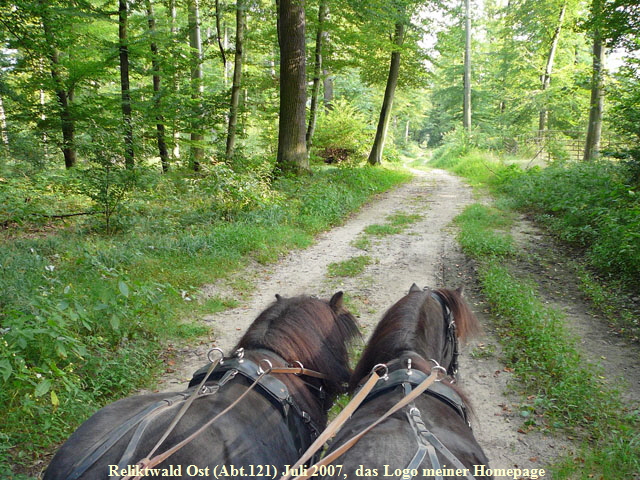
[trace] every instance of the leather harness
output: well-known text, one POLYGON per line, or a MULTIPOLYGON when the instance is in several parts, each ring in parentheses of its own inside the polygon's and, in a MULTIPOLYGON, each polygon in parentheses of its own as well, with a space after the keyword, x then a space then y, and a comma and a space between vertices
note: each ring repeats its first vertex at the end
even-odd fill
MULTIPOLYGON (((260 377, 257 390, 280 411, 293 438, 295 447, 299 456, 319 434, 319 429, 308 413, 302 410, 292 398, 286 385, 278 379, 268 374, 264 375, 260 366, 245 358, 232 357, 223 359, 210 374, 204 386, 197 393, 195 399, 201 398, 215 394, 226 384, 239 375, 253 383, 260 377)), ((70 480, 76 480, 92 466, 111 448, 126 435, 135 429, 123 454, 118 462, 119 470, 131 464, 133 457, 146 429, 158 415, 172 406, 184 403, 193 393, 186 391, 166 399, 155 402, 133 416, 110 432, 96 445, 74 464, 66 478, 70 480)), ((188 388, 197 387, 206 376, 210 365, 206 365, 194 373, 188 388)), ((273 352, 268 352, 272 356, 277 356, 273 352)))

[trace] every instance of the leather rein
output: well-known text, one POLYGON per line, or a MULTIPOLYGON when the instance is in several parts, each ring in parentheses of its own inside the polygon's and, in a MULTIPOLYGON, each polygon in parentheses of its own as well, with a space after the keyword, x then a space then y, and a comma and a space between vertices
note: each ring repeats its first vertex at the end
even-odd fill
MULTIPOLYGON (((198 386, 190 394, 186 392, 180 393, 173 397, 156 402, 135 415, 112 431, 103 442, 96 446, 83 457, 75 463, 66 479, 76 480, 101 458, 105 453, 130 431, 136 428, 118 464, 120 469, 132 464, 131 460, 146 428, 160 413, 177 403, 185 402, 150 452, 142 459, 135 463, 142 470, 156 466, 190 443, 217 420, 240 403, 242 399, 257 386, 261 387, 259 390, 266 398, 279 407, 291 430, 303 424, 306 428, 309 437, 316 438, 319 434, 319 430, 308 413, 302 410, 291 397, 285 384, 271 375, 276 374, 292 374, 298 376, 302 375, 322 379, 328 378, 325 374, 306 368, 299 362, 283 367, 275 367, 268 358, 261 359, 257 364, 244 357, 244 349, 237 350, 233 357, 225 358, 222 350, 215 348, 209 352, 208 357, 211 363, 196 372, 188 387, 198 386), (238 374, 251 382, 249 387, 229 405, 183 440, 162 453, 155 454, 195 400, 215 394, 238 374), (220 356, 217 360, 210 358, 214 351, 219 352, 220 356), (214 385, 207 385, 214 377, 219 379, 214 385)), ((263 352, 287 365, 286 361, 273 352, 265 350, 263 352)), ((140 476, 127 475, 120 480, 140 480, 140 476)), ((323 394, 322 387, 318 388, 305 382, 309 386, 318 390, 323 394)), ((296 443, 301 443, 299 435, 295 435, 296 443)))
MULTIPOLYGON (((401 385, 404 393, 403 398, 391 407, 379 418, 307 470, 309 472, 317 472, 319 467, 330 464, 350 449, 365 435, 396 412, 407 406, 407 418, 416 438, 418 449, 405 470, 417 470, 428 452, 433 469, 437 471, 441 468, 435 450, 440 451, 456 468, 466 469, 457 457, 442 444, 433 433, 428 430, 422 419, 420 410, 414 405, 414 400, 425 392, 452 407, 464 420, 471 429, 465 406, 459 395, 448 385, 439 383, 448 375, 454 383, 458 369, 459 343, 457 338, 455 320, 450 309, 442 297, 437 292, 429 291, 430 295, 440 303, 447 329, 445 353, 452 348, 452 360, 447 369, 439 365, 437 361, 431 360, 435 365, 428 375, 420 370, 412 369, 412 359, 407 358, 407 369, 399 369, 390 373, 387 364, 381 364, 374 366, 369 378, 361 387, 351 401, 291 469, 292 470, 306 462, 328 440, 332 438, 358 407, 370 400, 401 385), (385 373, 381 376, 377 373, 381 368, 385 373)), ((302 474, 292 480, 307 480, 311 474, 302 474)), ((289 480, 292 475, 285 475, 279 480, 289 480)), ((467 480, 476 480, 472 475, 466 474, 467 480)), ((403 479, 412 479, 413 475, 403 477, 403 479)), ((415 352, 410 353, 425 360, 415 352)), ((435 479, 443 480, 441 475, 435 479)))

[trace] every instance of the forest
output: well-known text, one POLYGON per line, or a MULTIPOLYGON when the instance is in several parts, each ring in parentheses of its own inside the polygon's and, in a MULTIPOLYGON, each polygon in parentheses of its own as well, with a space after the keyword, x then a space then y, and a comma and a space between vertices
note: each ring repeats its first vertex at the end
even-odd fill
POLYGON ((168 339, 192 339, 207 333, 205 327, 177 319, 235 305, 228 297, 193 302, 204 282, 236 272, 250 260, 269 264, 290 249, 310 245, 314 235, 337 224, 374 195, 410 178, 403 166, 426 157, 465 176, 471 167, 497 175, 497 188, 513 197, 519 209, 535 213, 565 241, 586 251, 595 272, 637 292, 640 247, 640 5, 633 0, 392 0, 159 0, 117 1, 0 1, 0 399, 7 427, 0 430, 0 477, 29 479, 46 454, 99 406, 148 383, 162 365, 155 348, 168 339))

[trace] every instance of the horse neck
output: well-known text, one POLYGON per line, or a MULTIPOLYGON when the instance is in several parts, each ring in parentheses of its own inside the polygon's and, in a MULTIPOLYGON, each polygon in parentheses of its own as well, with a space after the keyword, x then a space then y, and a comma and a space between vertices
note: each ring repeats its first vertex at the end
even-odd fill
MULTIPOLYGON (((274 377, 283 382, 286 386, 292 399, 299 408, 309 414, 314 422, 320 426, 324 426, 327 421, 327 413, 324 408, 323 393, 320 389, 320 385, 316 386, 316 381, 311 379, 307 381, 300 377, 294 374, 273 374, 274 377)), ((279 355, 271 350, 263 349, 251 350, 246 352, 246 356, 259 366, 261 360, 266 359, 271 363, 273 367, 286 367, 290 365, 279 355)))

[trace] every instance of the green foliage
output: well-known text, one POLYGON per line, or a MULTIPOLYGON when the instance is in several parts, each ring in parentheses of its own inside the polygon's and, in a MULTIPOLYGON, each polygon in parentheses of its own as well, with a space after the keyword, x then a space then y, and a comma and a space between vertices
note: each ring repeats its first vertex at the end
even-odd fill
POLYGON ((358 163, 365 159, 372 135, 372 127, 366 120, 366 116, 345 100, 339 99, 334 104, 333 109, 319 112, 316 131, 313 141, 314 152, 327 163, 340 163, 345 162, 358 163))
MULTIPOLYGON (((620 472, 621 478, 626 478, 638 471, 639 445, 637 412, 628 412, 622 407, 618 392, 602 382, 603 373, 587 362, 577 348, 576 342, 564 326, 562 314, 540 302, 535 283, 515 276, 504 256, 496 256, 493 249, 464 249, 478 261, 479 281, 497 319, 497 328, 506 358, 526 390, 528 402, 519 408, 525 425, 546 428, 567 428, 573 433, 578 426, 589 440, 583 444, 577 457, 569 456, 553 467, 554 478, 590 478, 599 473, 605 475, 613 471, 620 472)), ((481 222, 486 228, 482 235, 508 226, 509 222, 502 219, 499 211, 479 205, 468 207, 456 220, 461 228, 459 239, 475 234, 476 223, 481 222)), ((476 356, 483 356, 486 352, 480 351, 476 356)))
MULTIPOLYGON (((179 320, 234 305, 234 300, 216 298, 197 303, 199 286, 240 269, 251 256, 261 262, 272 262, 289 249, 308 245, 316 233, 336 224, 374 195, 410 178, 407 173, 382 169, 324 169, 307 178, 281 178, 271 186, 260 176, 235 172, 222 165, 215 165, 196 176, 174 173, 151 179, 149 188, 130 191, 127 214, 129 225, 126 235, 116 232, 110 236, 86 235, 82 217, 76 217, 76 227, 32 238, 26 232, 14 229, 8 238, 3 238, 0 254, 0 402, 4 407, 4 426, 0 442, 0 471, 7 471, 9 464, 29 464, 34 456, 43 453, 68 436, 75 427, 100 405, 122 396, 149 381, 150 373, 157 372, 163 360, 159 353, 163 341, 206 334, 209 329, 198 322, 183 323, 179 320)), ((64 198, 65 189, 53 190, 53 198, 64 198)))
POLYGON ((502 186, 502 190, 516 200, 518 207, 534 212, 565 240, 587 249, 590 259, 599 270, 613 276, 622 276, 631 284, 637 284, 637 273, 640 266, 640 197, 631 181, 629 172, 623 165, 602 161, 591 163, 577 163, 555 164, 544 169, 532 169, 512 178, 502 186))

